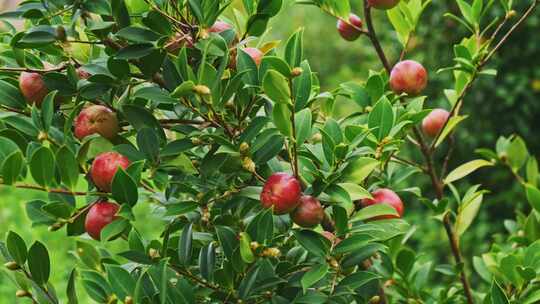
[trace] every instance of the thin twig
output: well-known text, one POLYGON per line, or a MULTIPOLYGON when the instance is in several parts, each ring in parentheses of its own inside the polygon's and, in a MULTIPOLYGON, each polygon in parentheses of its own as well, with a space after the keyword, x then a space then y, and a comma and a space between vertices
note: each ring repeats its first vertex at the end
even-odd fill
POLYGON ((371 8, 367 0, 364 0, 364 17, 366 21, 366 25, 368 30, 367 34, 371 41, 379 58, 380 58, 381 62, 388 73, 392 72, 391 71, 391 67, 387 58, 382 48, 378 39, 374 28, 372 19, 371 14, 371 8))

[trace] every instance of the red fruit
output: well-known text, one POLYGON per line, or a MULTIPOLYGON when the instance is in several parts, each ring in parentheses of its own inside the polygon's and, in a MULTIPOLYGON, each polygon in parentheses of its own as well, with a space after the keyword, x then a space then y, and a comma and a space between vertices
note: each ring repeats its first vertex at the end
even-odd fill
POLYGON ((387 204, 394 208, 399 215, 388 215, 378 216, 371 219, 372 220, 389 219, 394 218, 398 218, 402 217, 404 211, 404 207, 403 203, 398 195, 394 191, 385 188, 381 188, 373 192, 372 195, 373 199, 369 199, 367 198, 360 201, 362 207, 366 207, 371 205, 380 204, 387 204))
POLYGON ((308 195, 304 195, 300 197, 298 207, 291 213, 291 217, 294 223, 295 223, 302 227, 313 227, 319 224, 323 221, 324 215, 324 210, 319 201, 314 197, 308 195))
POLYGON ((429 136, 434 137, 439 133, 447 121, 450 114, 447 110, 443 109, 433 109, 428 116, 423 119, 422 124, 422 128, 424 133, 429 136))
POLYGON ((38 73, 22 72, 19 78, 19 87, 23 95, 30 104, 34 104, 34 103, 38 106, 40 106, 43 100, 48 93, 48 90, 43 79, 42 75, 38 73))
POLYGON ((405 61, 398 62, 393 68, 390 75, 390 86, 393 91, 397 94, 406 93, 409 95, 417 95, 421 93, 427 84, 428 77, 427 72, 423 66, 419 63, 415 61, 411 60, 403 60, 405 61))
POLYGON ((342 38, 348 41, 353 41, 357 39, 362 33, 361 29, 363 24, 361 19, 355 14, 350 14, 348 21, 341 20, 340 18, 337 22, 337 27, 338 31, 342 38))
POLYGON ((118 121, 115 113, 110 109, 101 105, 92 105, 82 110, 74 121, 74 132, 76 137, 81 140, 85 137, 95 133, 97 133, 108 139, 112 139, 117 136, 119 130, 118 121))
POLYGON ((125 169, 129 166, 130 162, 128 158, 118 153, 114 152, 106 152, 97 156, 93 161, 90 173, 92 179, 96 187, 106 192, 111 192, 111 185, 115 174, 119 167, 125 169))
POLYGON ((261 62, 264 55, 259 49, 255 48, 244 48, 243 51, 245 52, 253 59, 257 66, 260 65, 261 62))
POLYGON ((273 173, 267 180, 262 190, 260 197, 261 203, 264 208, 269 208, 273 207, 273 213, 279 215, 291 212, 299 205, 299 201, 301 194, 301 186, 297 179, 286 173, 273 173))
POLYGON ((368 0, 368 2, 369 6, 377 9, 386 10, 390 9, 396 6, 399 2, 399 0, 368 0))
POLYGON ((208 32, 213 33, 220 33, 233 28, 229 23, 222 21, 217 20, 208 30, 208 32))
POLYGON ((100 240, 100 234, 102 229, 117 218, 115 215, 119 209, 119 205, 106 201, 98 201, 92 206, 86 216, 85 223, 85 230, 92 238, 96 240, 100 240))

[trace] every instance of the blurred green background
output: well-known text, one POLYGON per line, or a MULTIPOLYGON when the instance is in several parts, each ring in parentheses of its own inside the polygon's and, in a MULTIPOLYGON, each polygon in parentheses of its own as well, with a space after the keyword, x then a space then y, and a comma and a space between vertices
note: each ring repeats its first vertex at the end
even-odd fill
MULTIPOLYGON (((540 151, 540 138, 537 133, 540 129, 540 44, 533 36, 540 31, 540 14, 533 14, 522 28, 516 31, 489 66, 498 69, 498 75, 494 78, 486 77, 475 83, 474 88, 466 97, 463 112, 471 116, 457 134, 457 148, 451 167, 472 159, 474 149, 482 147, 493 148, 499 135, 519 134, 525 139, 532 154, 538 155, 540 151)), ((347 42, 341 39, 336 31, 336 19, 324 14, 318 8, 306 6, 294 6, 288 0, 280 14, 271 24, 272 30, 266 40, 285 40, 296 28, 305 27, 305 55, 309 60, 313 70, 318 72, 322 87, 326 90, 333 89, 341 82, 354 80, 362 83, 370 69, 379 70, 381 66, 367 38, 363 37, 354 42, 347 42)), ((434 1, 424 13, 418 32, 406 57, 422 62, 430 73, 427 107, 448 107, 442 92, 450 83, 450 74, 435 74, 436 69, 452 65, 452 45, 467 33, 459 25, 443 17, 443 12, 459 13, 454 1, 434 1)), ((508 173, 503 168, 484 169, 468 178, 469 185, 483 183, 491 193, 487 195, 477 219, 464 237, 462 249, 470 264, 470 258, 488 250, 490 242, 504 231, 503 220, 515 218, 514 209, 527 211, 524 194, 508 173)), ((53 273, 52 281, 63 298, 66 281, 75 260, 70 252, 74 249, 75 239, 64 237, 64 231, 48 232, 46 227, 32 227, 24 211, 24 203, 44 194, 25 190, 14 190, 2 186, 0 193, 0 237, 4 238, 6 231, 13 230, 22 235, 27 242, 35 240, 43 241, 52 252, 53 273)), ((445 263, 450 261, 448 245, 441 225, 434 220, 426 220, 430 215, 430 211, 413 197, 405 195, 406 219, 418 228, 412 240, 420 253, 430 259, 445 263)), ((401 49, 384 12, 374 12, 375 23, 384 48, 390 60, 394 63, 401 49)), ((154 214, 151 205, 139 204, 135 211, 138 218, 137 227, 148 240, 157 236, 161 224, 159 214, 154 214)), ((14 295, 15 287, 2 272, 0 278, 0 303, 18 303, 14 295)), ((424 194, 433 197, 428 180, 413 178, 410 186, 419 186, 424 194)), ((346 100, 338 100, 336 112, 346 112, 351 105, 346 100)), ((355 14, 362 15, 360 1, 352 1, 355 14)), ((517 1, 516 11, 523 12, 528 1, 517 1)), ((114 242, 109 248, 120 248, 123 242, 114 242)), ((10 0, 0 0, 0 10, 10 0)), ((479 279, 473 275, 472 284, 476 285, 479 279)), ((503 14, 494 7, 493 14, 503 14)), ((89 303, 88 298, 82 298, 81 303, 89 303)), ((85 295, 80 289, 78 294, 85 295)))

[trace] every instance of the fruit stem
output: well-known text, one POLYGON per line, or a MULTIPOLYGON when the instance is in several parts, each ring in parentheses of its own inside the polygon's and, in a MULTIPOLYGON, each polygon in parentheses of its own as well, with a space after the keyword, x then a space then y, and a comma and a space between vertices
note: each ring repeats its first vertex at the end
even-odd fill
POLYGON ((391 67, 387 58, 382 48, 378 39, 374 28, 372 19, 371 14, 371 8, 366 0, 364 0, 364 17, 366 21, 366 25, 368 30, 367 34, 371 41, 373 46, 383 65, 386 71, 389 73, 391 72, 391 67))

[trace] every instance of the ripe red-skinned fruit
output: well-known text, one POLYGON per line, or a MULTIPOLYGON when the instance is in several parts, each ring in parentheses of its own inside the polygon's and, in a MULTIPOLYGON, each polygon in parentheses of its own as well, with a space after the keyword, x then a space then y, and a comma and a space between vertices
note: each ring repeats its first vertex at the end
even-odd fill
POLYGON ((397 94, 406 93, 413 96, 421 93, 427 85, 428 77, 427 72, 421 64, 412 60, 405 60, 397 63, 393 68, 390 74, 390 88, 397 94))
POLYGON ((223 21, 217 20, 208 30, 208 32, 213 33, 220 33, 233 28, 229 23, 223 21))
POLYGON ((403 203, 398 195, 394 191, 385 188, 381 188, 371 193, 373 198, 373 199, 366 198, 360 201, 361 206, 365 207, 378 204, 387 204, 394 208, 399 215, 384 215, 375 217, 369 220, 378 220, 385 219, 398 218, 402 217, 404 211, 404 207, 403 203))
POLYGON ((303 195, 299 200, 299 204, 297 208, 291 213, 291 218, 293 222, 302 227, 310 228, 315 226, 319 224, 323 221, 324 217, 324 210, 318 199, 312 196, 307 195, 303 195))
POLYGON ((422 128, 424 133, 429 136, 434 137, 439 133, 445 124, 451 114, 447 110, 443 109, 435 109, 430 112, 430 114, 423 119, 422 124, 422 128))
POLYGON ((263 187, 260 197, 261 203, 264 208, 273 208, 273 213, 279 215, 291 212, 298 206, 301 193, 301 186, 296 178, 286 173, 281 172, 272 174, 267 180, 263 187))
POLYGON ((43 100, 48 93, 48 90, 41 74, 37 73, 26 72, 22 72, 19 77, 19 87, 23 95, 30 104, 34 104, 34 103, 38 106, 40 106, 43 100))
POLYGON ((129 166, 130 162, 128 158, 116 152, 106 152, 99 155, 94 159, 90 172, 91 177, 96 187, 103 191, 107 192, 111 192, 111 185, 115 174, 119 167, 125 169, 129 166))
POLYGON ((85 230, 92 238, 96 240, 100 240, 100 234, 103 228, 110 223, 116 219, 116 214, 120 207, 116 204, 104 200, 97 202, 91 207, 86 216, 85 223, 85 230))
POLYGON ((257 66, 260 65, 261 62, 264 55, 263 52, 256 48, 244 48, 243 51, 245 52, 253 59, 257 66))
POLYGON ((368 0, 368 2, 369 6, 377 9, 386 10, 390 9, 394 7, 398 4, 400 0, 368 0))
POLYGON ((83 109, 76 118, 74 124, 74 135, 80 140, 89 135, 97 133, 108 139, 112 139, 117 136, 119 129, 116 113, 104 106, 100 105, 93 105, 83 109))
POLYGON ((348 21, 340 19, 337 22, 337 27, 338 31, 342 38, 348 41, 353 41, 357 39, 362 33, 361 29, 363 24, 361 18, 354 14, 350 14, 348 21))

